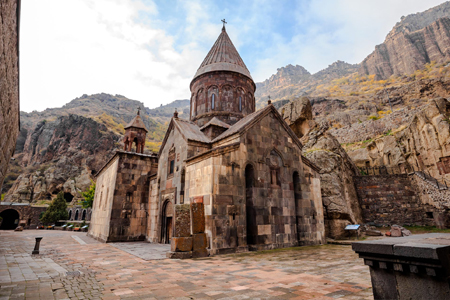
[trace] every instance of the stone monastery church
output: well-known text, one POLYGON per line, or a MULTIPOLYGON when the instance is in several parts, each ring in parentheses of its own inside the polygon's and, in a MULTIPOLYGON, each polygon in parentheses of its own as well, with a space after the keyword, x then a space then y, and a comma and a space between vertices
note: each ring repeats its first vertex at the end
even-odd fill
POLYGON ((180 119, 175 111, 158 154, 146 155, 143 151, 147 130, 139 114, 125 127, 124 151, 118 151, 97 174, 97 187, 94 200, 89 235, 104 242, 146 240, 152 243, 171 243, 172 253, 184 254, 172 257, 195 257, 218 254, 304 245, 321 244, 325 242, 323 211, 318 168, 302 155, 302 144, 271 103, 255 112, 255 84, 247 68, 230 39, 224 26, 221 33, 191 81, 190 120, 180 119), (133 143, 137 151, 132 152, 133 143))

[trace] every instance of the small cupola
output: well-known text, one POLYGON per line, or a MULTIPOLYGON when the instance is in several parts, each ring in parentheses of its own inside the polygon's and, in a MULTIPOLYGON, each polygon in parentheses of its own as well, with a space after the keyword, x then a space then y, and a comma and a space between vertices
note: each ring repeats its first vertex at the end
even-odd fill
POLYGON ((140 108, 138 108, 137 114, 132 121, 128 123, 125 127, 125 133, 123 141, 124 143, 124 151, 132 152, 132 148, 133 142, 135 145, 135 150, 134 152, 142 154, 144 150, 146 135, 148 131, 146 128, 144 123, 140 115, 140 108))

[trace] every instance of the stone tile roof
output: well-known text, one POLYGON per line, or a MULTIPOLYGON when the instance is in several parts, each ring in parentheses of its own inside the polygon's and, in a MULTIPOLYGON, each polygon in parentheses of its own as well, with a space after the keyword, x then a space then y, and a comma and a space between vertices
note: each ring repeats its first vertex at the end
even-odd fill
POLYGON ((138 113, 133 120, 125 126, 125 129, 133 127, 135 128, 139 128, 143 129, 147 132, 148 132, 142 119, 138 113))
POLYGON ((252 79, 250 73, 235 47, 226 32, 225 28, 223 28, 221 33, 213 46, 200 66, 195 75, 193 79, 203 74, 214 71, 231 71, 239 73, 244 75, 252 79))
POLYGON ((215 142, 237 133, 243 129, 253 121, 260 115, 266 112, 271 109, 272 106, 268 106, 248 115, 243 118, 233 125, 226 131, 214 139, 212 142, 215 142))
POLYGON ((210 139, 206 136, 203 133, 200 129, 195 123, 179 118, 173 118, 174 123, 178 128, 182 135, 188 140, 192 140, 205 143, 209 143, 210 139))
POLYGON ((204 130, 202 129, 209 127, 207 126, 213 125, 225 128, 229 128, 232 127, 228 124, 215 117, 214 117, 206 124, 200 128, 200 130, 204 130))

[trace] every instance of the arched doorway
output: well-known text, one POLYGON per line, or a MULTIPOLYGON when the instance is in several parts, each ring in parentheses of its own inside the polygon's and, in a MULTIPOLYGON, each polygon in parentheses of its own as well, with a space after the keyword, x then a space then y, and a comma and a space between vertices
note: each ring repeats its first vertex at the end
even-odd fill
POLYGON ((173 216, 173 207, 172 203, 168 200, 167 199, 163 206, 161 222, 161 243, 165 244, 169 244, 171 241, 173 234, 173 228, 172 224, 173 216))
POLYGON ((76 210, 74 218, 74 220, 78 220, 79 215, 79 211, 77 210, 76 210))
POLYGON ((82 220, 86 220, 86 210, 83 210, 82 215, 81 221, 82 220))
POLYGON ((71 220, 72 214, 72 210, 69 210, 68 219, 69 220, 71 220))
POLYGON ((18 212, 14 209, 9 209, 5 210, 0 213, 0 217, 3 219, 1 224, 0 229, 7 230, 12 230, 16 228, 18 226, 20 217, 18 212))
POLYGON ((247 238, 247 244, 252 245, 257 244, 257 233, 256 216, 256 212, 253 201, 254 174, 254 167, 250 164, 246 166, 245 171, 246 198, 246 216, 247 238))
POLYGON ((298 217, 299 219, 298 212, 299 202, 300 202, 302 198, 302 194, 300 178, 299 174, 296 170, 293 174, 293 184, 294 192, 295 212, 295 222, 296 230, 297 236, 296 234, 297 241, 300 241, 300 235, 298 217))

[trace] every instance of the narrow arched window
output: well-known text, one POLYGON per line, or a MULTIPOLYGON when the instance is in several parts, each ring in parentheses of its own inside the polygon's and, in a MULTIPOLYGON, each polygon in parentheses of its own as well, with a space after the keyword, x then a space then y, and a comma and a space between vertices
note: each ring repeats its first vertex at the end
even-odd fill
POLYGON ((242 98, 240 95, 239 100, 239 111, 242 111, 242 98))
POLYGON ((215 107, 215 94, 212 94, 211 99, 211 109, 213 109, 214 111, 215 107))

